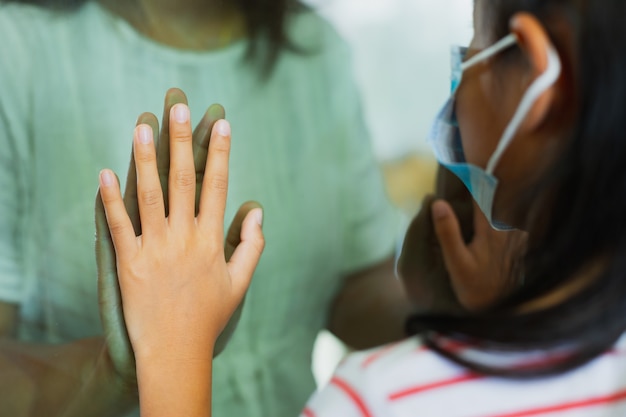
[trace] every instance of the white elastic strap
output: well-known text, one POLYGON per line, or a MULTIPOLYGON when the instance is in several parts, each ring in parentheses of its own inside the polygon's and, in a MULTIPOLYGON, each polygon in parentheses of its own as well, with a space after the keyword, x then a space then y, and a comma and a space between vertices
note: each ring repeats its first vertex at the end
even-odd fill
POLYGON ((511 121, 504 132, 502 137, 497 147, 489 161, 486 168, 487 173, 492 174, 495 169, 504 152, 509 145, 520 126, 537 99, 551 86, 556 82, 561 72, 561 62, 555 49, 550 45, 547 52, 548 63, 548 67, 544 73, 536 79, 534 83, 529 87, 511 121))
POLYGON ((461 64, 461 70, 463 71, 479 62, 480 62, 512 46, 517 42, 517 38, 515 34, 510 34, 491 46, 485 49, 473 56, 469 59, 461 64))

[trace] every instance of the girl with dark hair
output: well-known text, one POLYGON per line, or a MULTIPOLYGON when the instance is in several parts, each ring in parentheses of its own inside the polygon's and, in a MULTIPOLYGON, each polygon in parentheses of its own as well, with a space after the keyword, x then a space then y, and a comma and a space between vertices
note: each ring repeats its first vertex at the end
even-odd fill
MULTIPOLYGON (((435 309, 412 316, 407 325, 409 340, 348 357, 328 386, 313 396, 302 416, 518 416, 626 416, 626 224, 622 192, 626 192, 626 143, 622 127, 626 108, 626 29, 622 23, 626 5, 622 0, 581 1, 571 0, 475 0, 474 36, 469 48, 453 49, 453 94, 434 124, 430 138, 439 162, 465 185, 474 202, 473 225, 468 235, 449 202, 439 199, 428 203, 407 234, 398 270, 412 299, 425 299, 424 275, 416 261, 427 212, 449 277, 450 300, 434 300, 435 309)), ((152 231, 136 242, 111 173, 104 170, 100 182, 109 221, 119 229, 112 234, 118 254, 126 256, 118 265, 130 337, 137 356, 140 396, 151 416, 176 415, 152 407, 180 406, 180 410, 202 410, 188 415, 207 415, 210 397, 195 394, 207 391, 212 382, 207 377, 198 386, 184 385, 185 378, 198 377, 186 359, 192 358, 210 370, 211 358, 193 353, 214 340, 246 286, 262 245, 262 235, 251 214, 245 223, 238 255, 227 265, 223 259, 185 258, 188 288, 171 289, 180 277, 167 272, 167 265, 175 265, 178 258, 142 269, 162 253, 172 253, 176 240, 161 232, 164 213, 152 211, 145 223, 152 231), (194 302, 196 308, 212 312, 183 330, 169 325, 174 318, 149 314, 160 303, 143 295, 146 290, 168 299, 171 314, 188 314, 178 304, 194 302), (159 395, 163 388, 176 383, 158 369, 149 369, 152 360, 186 365, 187 372, 177 377, 185 405, 159 395), (170 348, 167 335, 186 338, 185 349, 170 348), (193 292, 210 292, 215 303, 208 305, 193 292)), ((206 184, 203 190, 206 211, 222 213, 223 198, 206 184)), ((208 169, 226 175, 226 155, 210 155, 208 169)), ((226 135, 214 146, 228 146, 226 135)), ((194 238, 192 227, 183 240, 194 238)), ((217 235, 211 242, 221 248, 217 235)), ((140 152, 155 152, 147 145, 140 152)), ((195 227, 202 227, 202 212, 195 227)))
MULTIPOLYGON (((0 1, 0 286, 0 383, 2 387, 0 416, 118 416, 137 411, 135 366, 120 308, 114 257, 101 249, 99 271, 93 257, 93 178, 104 165, 123 172, 128 162, 128 145, 124 139, 140 110, 160 111, 163 91, 178 85, 189 94, 173 88, 167 95, 164 114, 182 102, 199 111, 215 100, 223 104, 238 127, 231 174, 230 199, 259 199, 269 211, 265 221, 270 243, 256 274, 257 283, 221 337, 219 353, 238 322, 238 329, 215 364, 213 404, 219 414, 250 417, 258 413, 281 417, 298 413, 315 384, 311 370, 312 347, 319 331, 327 327, 348 343, 361 348, 400 338, 409 306, 401 287, 392 279, 398 215, 386 198, 382 179, 371 149, 350 67, 348 46, 323 19, 294 0, 153 0, 9 1, 0 1), (358 332, 352 325, 364 309, 379 318, 378 304, 407 302, 373 330, 366 318, 358 332), (100 298, 94 280, 99 272, 100 298), (379 291, 396 285, 397 291, 379 291)), ((192 134, 198 174, 179 175, 176 185, 200 184, 210 125, 225 114, 219 105, 207 111, 192 134)), ((158 137, 161 181, 167 191, 168 119, 158 137)), ((236 219, 228 241, 236 243, 242 215, 255 206, 246 205, 241 213, 229 209, 225 216, 236 219)), ((136 195, 132 168, 125 201, 131 208, 136 195)), ((144 113, 138 122, 150 124, 158 134, 157 119, 144 113)))

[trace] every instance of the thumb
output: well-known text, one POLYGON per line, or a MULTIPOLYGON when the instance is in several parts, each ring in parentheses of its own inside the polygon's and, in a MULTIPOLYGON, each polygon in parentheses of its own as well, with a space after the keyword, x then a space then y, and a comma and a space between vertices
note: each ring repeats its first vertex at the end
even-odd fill
POLYGON ((473 265, 473 258, 463 239, 459 222, 451 206, 445 200, 437 200, 431 206, 434 229, 441 247, 444 260, 447 269, 453 280, 463 275, 465 271, 473 265))
POLYGON ((229 227, 225 240, 225 247, 224 252, 226 261, 229 262, 235 250, 242 240, 242 230, 244 221, 252 210, 256 208, 261 209, 261 205, 255 201, 249 201, 241 205, 234 217, 229 227))
POLYGON ((265 242, 262 230, 263 216, 263 212, 261 208, 255 208, 249 212, 242 223, 241 234, 241 242, 236 248, 228 264, 229 271, 231 276, 232 284, 236 294, 242 298, 250 284, 253 274, 264 248, 265 242))

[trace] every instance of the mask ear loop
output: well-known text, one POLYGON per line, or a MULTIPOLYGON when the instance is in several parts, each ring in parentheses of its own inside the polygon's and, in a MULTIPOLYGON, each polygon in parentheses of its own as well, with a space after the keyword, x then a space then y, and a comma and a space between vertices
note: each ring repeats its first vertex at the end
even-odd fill
POLYGON ((463 71, 476 64, 512 46, 517 43, 517 38, 515 34, 509 34, 509 35, 487 48, 473 56, 469 59, 461 64, 461 70, 463 71))
POLYGON ((529 87, 511 121, 504 132, 497 147, 487 165, 486 170, 487 174, 492 174, 496 167, 504 152, 509 145, 531 108, 540 95, 556 82, 561 73, 561 62, 555 49, 550 45, 547 52, 548 60, 548 67, 544 73, 536 79, 534 83, 529 87))

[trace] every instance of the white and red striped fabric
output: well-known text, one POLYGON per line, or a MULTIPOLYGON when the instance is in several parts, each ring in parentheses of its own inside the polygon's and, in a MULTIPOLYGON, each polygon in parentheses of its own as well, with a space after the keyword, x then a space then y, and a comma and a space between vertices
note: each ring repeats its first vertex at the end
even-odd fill
MULTIPOLYGON (((613 349, 586 365, 560 376, 524 381, 490 377, 471 372, 424 347, 418 337, 370 351, 352 354, 341 364, 331 382, 323 389, 312 396, 300 417, 514 417, 626 417, 626 338, 622 337, 613 349)), ((459 351, 466 357, 497 365, 505 364, 523 366, 549 360, 545 353, 535 352, 520 355, 488 353, 464 346, 458 346, 459 351)))

